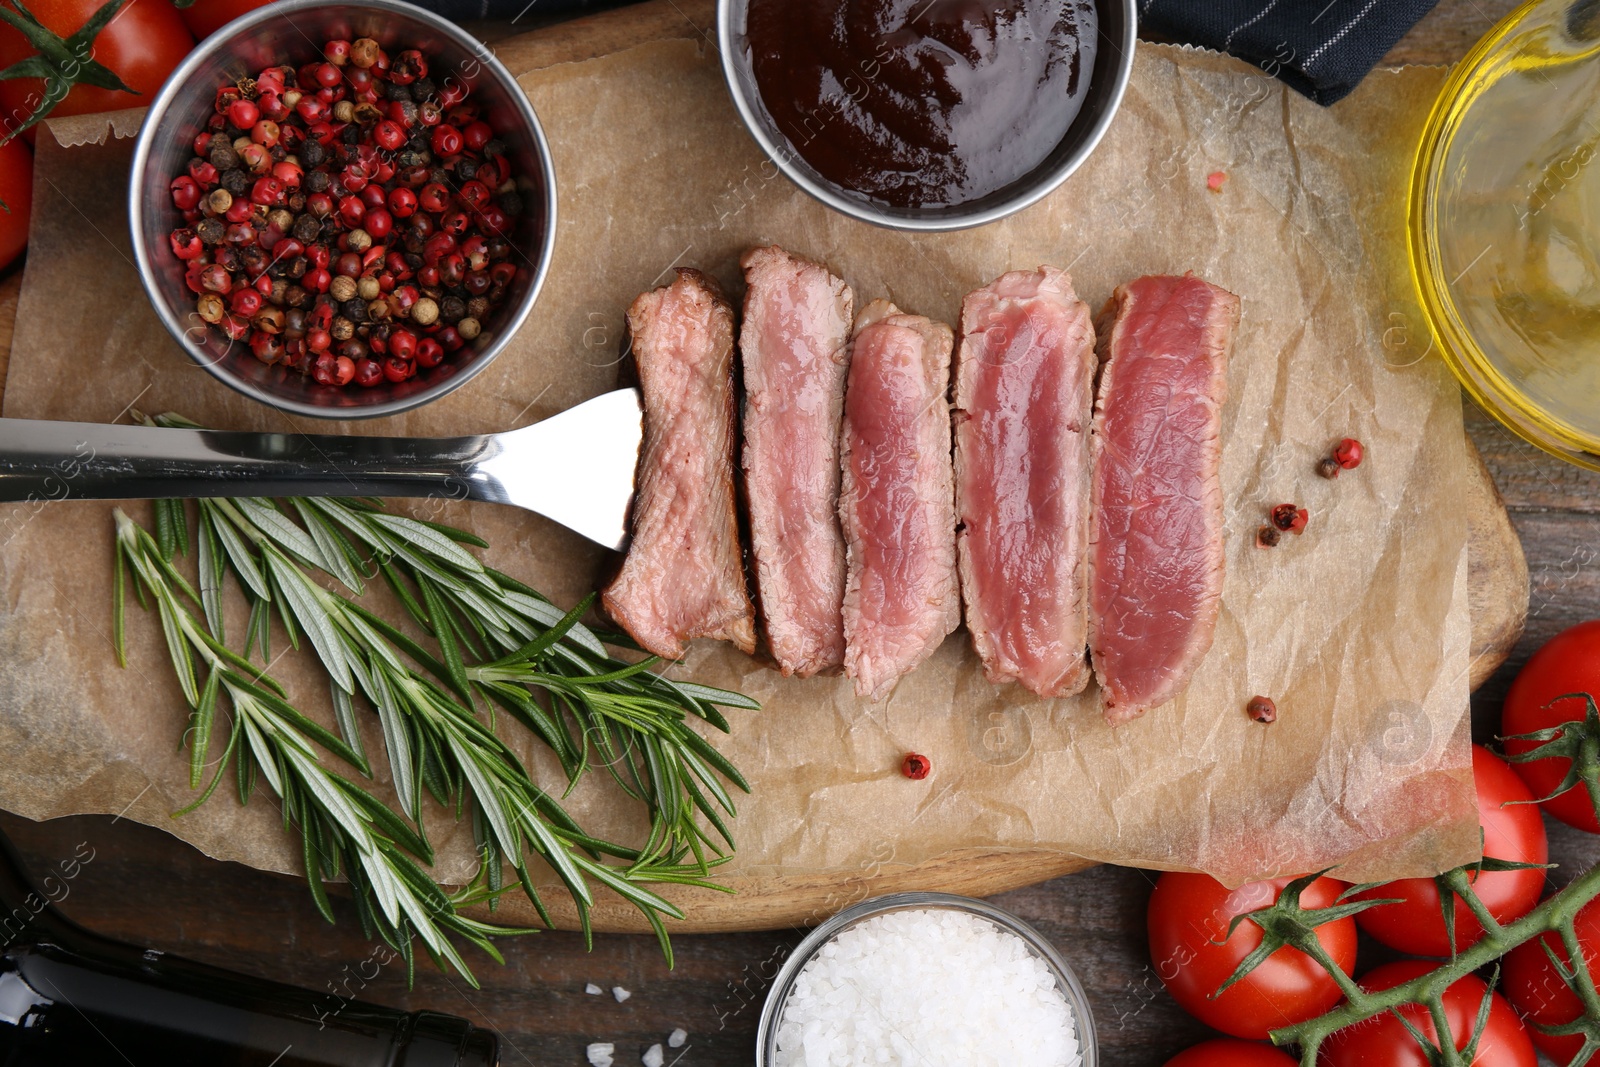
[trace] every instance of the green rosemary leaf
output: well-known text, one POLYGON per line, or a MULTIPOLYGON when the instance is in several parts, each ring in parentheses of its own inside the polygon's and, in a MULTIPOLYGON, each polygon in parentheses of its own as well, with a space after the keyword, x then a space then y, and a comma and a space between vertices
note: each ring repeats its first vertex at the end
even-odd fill
MULTIPOLYGON (((196 535, 198 582, 202 608, 209 629, 219 642, 226 641, 222 593, 226 564, 221 546, 209 513, 202 507, 198 515, 196 535)), ((246 650, 250 646, 247 639, 246 650)))
POLYGON ((244 645, 247 654, 253 643, 259 645, 259 652, 263 663, 271 663, 270 636, 271 606, 269 601, 257 599, 251 601, 251 608, 244 645))
POLYGON ((263 558, 277 588, 282 592, 287 603, 280 606, 280 616, 286 617, 292 614, 309 639, 326 669, 337 684, 348 692, 352 692, 354 683, 340 636, 322 600, 326 593, 308 580, 302 571, 270 544, 263 546, 263 558))
POLYGON ((355 758, 354 762, 364 775, 370 775, 370 766, 367 760, 351 694, 344 691, 336 684, 330 684, 329 689, 339 735, 355 758))
POLYGON ((308 507, 302 499, 294 499, 292 503, 308 534, 316 544, 325 568, 348 589, 358 596, 364 592, 364 583, 355 568, 355 551, 339 531, 320 514, 308 507))
POLYGON ((383 672, 374 669, 373 674, 373 691, 368 694, 376 707, 388 757, 392 781, 401 809, 416 822, 420 820, 420 796, 416 790, 415 763, 409 731, 405 725, 392 688, 383 672))
POLYGON ((193 661, 189 646, 184 639, 178 614, 181 609, 168 597, 157 597, 157 605, 166 641, 184 696, 192 708, 198 702, 199 694, 193 661))
MULTIPOLYGON (((175 501, 169 500, 155 500, 153 504, 153 512, 156 530, 155 537, 162 556, 170 561, 177 552, 178 537, 172 512, 175 501)), ((182 521, 181 503, 178 520, 182 521)))
POLYGON ((663 683, 685 697, 699 702, 744 710, 760 710, 760 703, 738 692, 720 689, 685 681, 671 680, 663 678, 663 683))
POLYGON ((190 789, 197 789, 203 779, 205 766, 210 744, 210 735, 215 715, 222 670, 214 667, 209 673, 200 697, 192 713, 188 739, 190 750, 190 789))
POLYGON ((471 687, 454 633, 448 617, 448 608, 433 581, 419 575, 418 586, 423 595, 424 604, 432 625, 431 629, 439 645, 449 682, 459 698, 471 705, 471 687))
MULTIPOLYGON (((265 737, 253 717, 246 715, 242 719, 247 749, 253 757, 251 763, 267 781, 270 787, 281 796, 284 792, 283 780, 278 765, 277 750, 268 745, 265 737)), ((236 708, 239 702, 235 699, 236 708)))
POLYGON ((413 545, 431 557, 447 562, 467 574, 483 574, 483 566, 477 559, 458 545, 455 540, 438 532, 428 525, 405 516, 381 512, 372 512, 369 517, 370 522, 379 528, 413 545))
POLYGON ((315 539, 288 518, 272 502, 256 498, 242 497, 231 499, 233 506, 250 521, 253 526, 283 552, 300 563, 332 573, 334 564, 325 558, 315 539))
POLYGON ((303 856, 306 880, 314 902, 319 912, 332 925, 336 920, 323 881, 315 826, 309 821, 302 823, 303 856))
POLYGON ((409 826, 384 804, 368 792, 352 792, 352 800, 361 806, 376 827, 406 851, 430 865, 434 862, 434 851, 424 836, 409 826))
POLYGON ((200 505, 202 511, 211 511, 212 525, 236 574, 256 598, 263 600, 271 600, 270 589, 250 547, 242 539, 235 526, 217 511, 215 503, 210 501, 202 501, 200 505))
POLYGON ((234 729, 230 732, 229 741, 217 763, 215 771, 209 783, 199 797, 190 804, 173 813, 173 818, 178 818, 195 810, 204 804, 215 792, 235 755, 241 730, 236 722, 234 729))
POLYGON ((445 536, 458 543, 467 544, 482 549, 489 548, 489 543, 473 533, 443 524, 423 519, 413 519, 412 521, 419 523, 445 536))

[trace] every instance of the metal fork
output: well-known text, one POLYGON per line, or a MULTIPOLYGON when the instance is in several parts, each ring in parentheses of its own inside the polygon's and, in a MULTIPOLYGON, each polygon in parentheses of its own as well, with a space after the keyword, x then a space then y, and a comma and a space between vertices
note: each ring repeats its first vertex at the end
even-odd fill
POLYGON ((627 520, 642 435, 642 408, 637 390, 623 389, 602 395, 529 427, 497 434, 450 438, 406 438, 235 432, 0 418, 0 501, 245 496, 347 496, 442 497, 509 504, 539 513, 606 547, 622 550, 627 542, 627 520))

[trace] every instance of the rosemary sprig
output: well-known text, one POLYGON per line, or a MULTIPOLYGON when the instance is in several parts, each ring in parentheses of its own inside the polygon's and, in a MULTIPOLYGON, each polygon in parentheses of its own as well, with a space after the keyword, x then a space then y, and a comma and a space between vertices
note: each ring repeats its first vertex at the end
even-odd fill
MULTIPOLYGON (((362 810, 379 808, 410 837, 384 825, 389 840, 429 864, 423 793, 459 814, 469 808, 481 858, 479 875, 464 893, 450 898, 423 874, 435 903, 497 902, 507 866, 546 924, 551 920, 526 864, 538 855, 561 877, 587 936, 595 883, 633 902, 649 920, 669 961, 673 958, 663 919, 682 914, 648 884, 685 883, 720 888, 709 876, 733 849, 726 819, 736 810, 724 782, 748 790, 738 771, 687 723, 693 717, 726 731, 720 707, 756 708, 742 695, 670 680, 650 670, 654 658, 631 664, 610 654, 601 636, 579 622, 591 601, 564 612, 515 580, 486 567, 463 546, 483 543, 462 531, 385 511, 365 500, 236 498, 198 501, 194 540, 199 588, 190 585, 171 561, 190 544, 186 509, 180 501, 157 502, 155 538, 119 514, 118 574, 125 564, 137 575, 136 591, 155 600, 191 714, 189 737, 194 785, 207 759, 219 696, 236 712, 227 751, 238 764, 242 798, 268 755, 282 771, 287 744, 303 757, 314 745, 370 776, 356 721, 358 703, 376 712, 400 810, 398 814, 346 779, 333 790, 300 790, 284 774, 263 775, 284 800, 285 818, 303 830, 313 891, 323 905, 312 845, 322 843, 331 801, 341 793, 360 793, 362 810), (562 763, 567 793, 598 757, 626 795, 647 806, 652 828, 639 848, 603 840, 585 833, 492 729, 496 707, 530 729, 562 763), (337 735, 292 708, 279 686, 250 663, 252 651, 269 663, 274 618, 297 649, 302 634, 330 677, 337 735), (224 644, 222 590, 231 571, 251 608, 242 653, 224 644), (366 581, 381 576, 423 636, 418 638, 361 603, 366 581), (263 700, 308 743, 302 747, 262 728, 253 715, 263 700), (202 684, 195 659, 210 670, 202 684)), ((320 867, 328 876, 346 870, 364 916, 386 919, 368 928, 402 941, 411 927, 388 918, 381 886, 355 864, 334 862, 320 867)), ((429 954, 462 970, 461 962, 424 936, 429 954)), ((173 415, 146 420, 161 425, 194 425, 173 415)), ((212 795, 219 774, 194 806, 212 795)))

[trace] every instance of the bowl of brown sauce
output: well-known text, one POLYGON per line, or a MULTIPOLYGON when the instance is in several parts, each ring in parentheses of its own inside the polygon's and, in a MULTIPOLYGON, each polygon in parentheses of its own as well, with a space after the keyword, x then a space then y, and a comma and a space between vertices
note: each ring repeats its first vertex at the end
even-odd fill
POLYGON ((1136 26, 1135 0, 718 0, 718 33, 723 69, 735 104, 754 138, 785 174, 811 196, 856 219, 905 230, 950 231, 995 221, 1032 204, 1060 185, 1098 145, 1122 100, 1133 61, 1136 26))

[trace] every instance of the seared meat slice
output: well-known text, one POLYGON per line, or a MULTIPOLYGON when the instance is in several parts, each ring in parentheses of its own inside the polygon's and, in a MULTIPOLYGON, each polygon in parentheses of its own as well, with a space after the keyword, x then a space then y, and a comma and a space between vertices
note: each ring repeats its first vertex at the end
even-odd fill
POLYGON ((604 590, 602 600, 610 615, 647 650, 670 659, 683 655, 686 640, 703 636, 729 640, 746 653, 754 650, 753 612, 745 581, 734 503, 733 313, 712 280, 695 270, 679 269, 674 283, 641 295, 629 309, 628 320, 644 404, 644 430, 632 524, 632 540, 619 574, 604 590))
POLYGON ((885 697, 900 677, 926 659, 959 622, 960 607, 956 565, 950 418, 947 394, 953 336, 948 326, 902 312, 881 299, 870 304, 857 320, 844 405, 840 512, 847 546, 847 581, 844 601, 845 669, 861 695, 877 701, 885 697))
POLYGON ((1069 276, 1050 266, 1010 273, 968 295, 963 303, 956 383, 955 449, 959 562, 967 625, 990 682, 1001 684, 1014 680, 1043 697, 1079 693, 1088 683, 1086 570, 1088 537, 1090 436, 1095 360, 1094 332, 1088 307, 1075 294, 1069 276))
POLYGON ((1090 567, 1090 650, 1106 716, 1113 723, 1125 722, 1181 694, 1212 642, 1224 577, 1223 513, 1220 480, 1220 421, 1226 394, 1226 363, 1239 315, 1239 298, 1191 275, 1141 278, 1118 288, 1097 322, 1103 364, 1094 419, 1090 567))
POLYGON ((784 674, 809 675, 841 666, 844 656, 842 610, 845 576, 845 547, 839 519, 840 433, 853 305, 852 290, 823 267, 771 246, 752 250, 741 259, 748 285, 740 338, 745 390, 743 467, 758 599, 769 648, 784 674))

